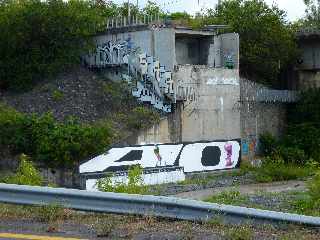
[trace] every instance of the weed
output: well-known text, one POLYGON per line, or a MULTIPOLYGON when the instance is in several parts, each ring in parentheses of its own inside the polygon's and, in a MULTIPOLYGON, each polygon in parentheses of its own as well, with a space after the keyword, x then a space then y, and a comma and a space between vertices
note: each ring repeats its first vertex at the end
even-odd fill
POLYGON ((40 222, 51 223, 58 222, 56 221, 60 220, 64 219, 65 214, 64 210, 62 206, 58 204, 53 203, 51 204, 39 207, 38 209, 37 218, 40 222))
POLYGON ((53 100, 57 102, 62 100, 64 97, 64 95, 62 91, 60 90, 54 90, 52 94, 52 96, 53 100))
POLYGON ((112 176, 110 176, 110 175, 105 178, 98 180, 97 185, 97 187, 100 191, 109 192, 127 193, 132 194, 146 194, 149 192, 149 188, 143 184, 142 173, 143 175, 143 169, 138 165, 130 168, 128 172, 128 183, 124 182, 115 182, 115 184, 112 180, 112 176))
POLYGON ((29 157, 21 153, 20 158, 20 162, 19 166, 15 175, 9 176, 4 178, 3 181, 8 184, 14 184, 25 185, 40 186, 43 184, 43 180, 40 174, 36 168, 34 166, 29 157))
POLYGON ((301 193, 298 198, 292 201, 291 204, 295 211, 301 214, 317 216, 320 216, 320 172, 319 172, 307 183, 308 189, 308 191, 302 195, 301 193))
POLYGON ((208 224, 210 226, 215 226, 213 227, 219 226, 223 226, 224 224, 224 219, 222 214, 216 214, 216 215, 207 221, 206 224, 208 224))
POLYGON ((98 237, 109 237, 113 230, 115 226, 113 222, 109 219, 99 219, 99 221, 95 224, 95 228, 97 236, 98 237))
POLYGON ((219 193, 221 194, 215 195, 205 200, 208 202, 219 203, 223 204, 236 205, 240 205, 245 203, 249 201, 248 197, 243 195, 238 191, 234 190, 230 191, 227 191, 219 193))
POLYGON ((252 229, 250 227, 246 226, 238 226, 240 227, 235 227, 228 230, 227 231, 225 235, 226 239, 231 240, 252 240, 254 237, 254 233, 252 229))

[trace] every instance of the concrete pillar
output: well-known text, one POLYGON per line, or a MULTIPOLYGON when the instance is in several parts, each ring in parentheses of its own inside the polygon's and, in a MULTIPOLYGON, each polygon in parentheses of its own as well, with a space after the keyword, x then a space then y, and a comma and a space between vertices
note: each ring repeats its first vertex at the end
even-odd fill
POLYGON ((223 67, 222 64, 221 48, 222 48, 221 36, 215 36, 214 39, 214 67, 219 68, 223 67))

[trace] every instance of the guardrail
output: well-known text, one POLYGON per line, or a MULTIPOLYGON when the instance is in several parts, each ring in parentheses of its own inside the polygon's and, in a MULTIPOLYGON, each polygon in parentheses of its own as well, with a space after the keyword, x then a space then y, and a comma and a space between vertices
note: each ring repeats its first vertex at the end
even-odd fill
POLYGON ((162 217, 196 221, 206 221, 212 219, 218 219, 225 223, 233 223, 237 224, 244 223, 275 223, 282 222, 300 224, 312 226, 320 226, 320 217, 314 217, 255 209, 240 207, 208 203, 197 201, 166 197, 133 195, 113 193, 91 192, 81 190, 41 187, 24 186, 18 185, 0 184, 0 202, 7 203, 33 205, 39 205, 58 204, 64 207, 79 210, 110 213, 127 214, 149 215, 162 217))

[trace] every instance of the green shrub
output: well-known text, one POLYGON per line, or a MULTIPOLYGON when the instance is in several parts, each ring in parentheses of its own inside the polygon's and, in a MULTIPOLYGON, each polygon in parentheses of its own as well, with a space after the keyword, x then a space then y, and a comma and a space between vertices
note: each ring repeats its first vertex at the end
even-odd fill
POLYGON ((281 146, 279 150, 280 154, 283 158, 285 163, 292 164, 301 165, 299 166, 305 165, 308 159, 308 158, 305 153, 304 150, 302 150, 296 147, 285 147, 281 146))
POLYGON ((93 155, 102 152, 110 143, 112 135, 110 125, 103 123, 98 123, 93 125, 81 124, 74 119, 70 119, 63 123, 59 123, 53 118, 52 114, 46 114, 42 116, 32 115, 32 116, 20 113, 0 105, 0 146, 10 149, 14 153, 25 153, 31 156, 33 160, 42 162, 51 167, 71 167, 76 163, 93 155))
POLYGON ((52 94, 52 97, 54 101, 61 101, 63 99, 64 95, 62 91, 58 90, 54 90, 52 94))
POLYGON ((97 184, 97 188, 101 191, 108 192, 127 193, 132 194, 146 194, 148 191, 148 187, 144 185, 142 177, 143 171, 143 169, 138 165, 130 168, 128 172, 128 183, 122 182, 117 182, 113 183, 112 180, 112 176, 108 176, 105 178, 98 180, 97 184))
POLYGON ((262 166, 258 168, 256 168, 254 174, 256 181, 261 182, 285 181, 304 178, 311 175, 313 171, 306 167, 298 166, 294 164, 285 163, 284 159, 282 157, 278 155, 273 155, 275 156, 265 158, 262 165, 262 166))
POLYGON ((20 163, 16 173, 17 174, 4 178, 4 182, 8 184, 28 185, 35 186, 39 186, 43 185, 43 180, 40 174, 36 168, 34 166, 30 160, 26 155, 22 154, 20 157, 20 163))
POLYGON ((267 156, 273 153, 277 148, 278 144, 276 139, 272 134, 267 132, 261 135, 259 140, 261 153, 266 156, 267 156))
POLYGON ((288 128, 286 136, 284 138, 283 142, 284 146, 294 146, 299 149, 304 151, 306 155, 306 162, 309 158, 313 158, 316 161, 320 162, 320 154, 318 150, 320 146, 320 130, 318 124, 317 124, 305 122, 304 123, 296 124, 291 124, 288 128))

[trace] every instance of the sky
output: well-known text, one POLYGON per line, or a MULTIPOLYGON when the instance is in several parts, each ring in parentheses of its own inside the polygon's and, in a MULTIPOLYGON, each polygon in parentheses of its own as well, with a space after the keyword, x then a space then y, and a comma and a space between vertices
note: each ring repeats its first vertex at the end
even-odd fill
MULTIPOLYGON (((166 11, 172 12, 179 11, 186 11, 189 13, 194 14, 195 12, 199 11, 203 8, 212 8, 219 0, 154 0, 156 2, 166 11), (199 5, 198 2, 199 1, 199 5)), ((287 13, 288 20, 293 21, 299 18, 304 16, 305 10, 305 6, 302 0, 264 0, 270 5, 277 4, 279 8, 285 10, 287 13)), ((147 0, 138 0, 139 5, 140 8, 146 4, 147 0)), ((117 3, 122 3, 128 1, 128 0, 113 0, 117 3)), ((137 0, 129 0, 132 3, 135 4, 137 3, 137 0)))

